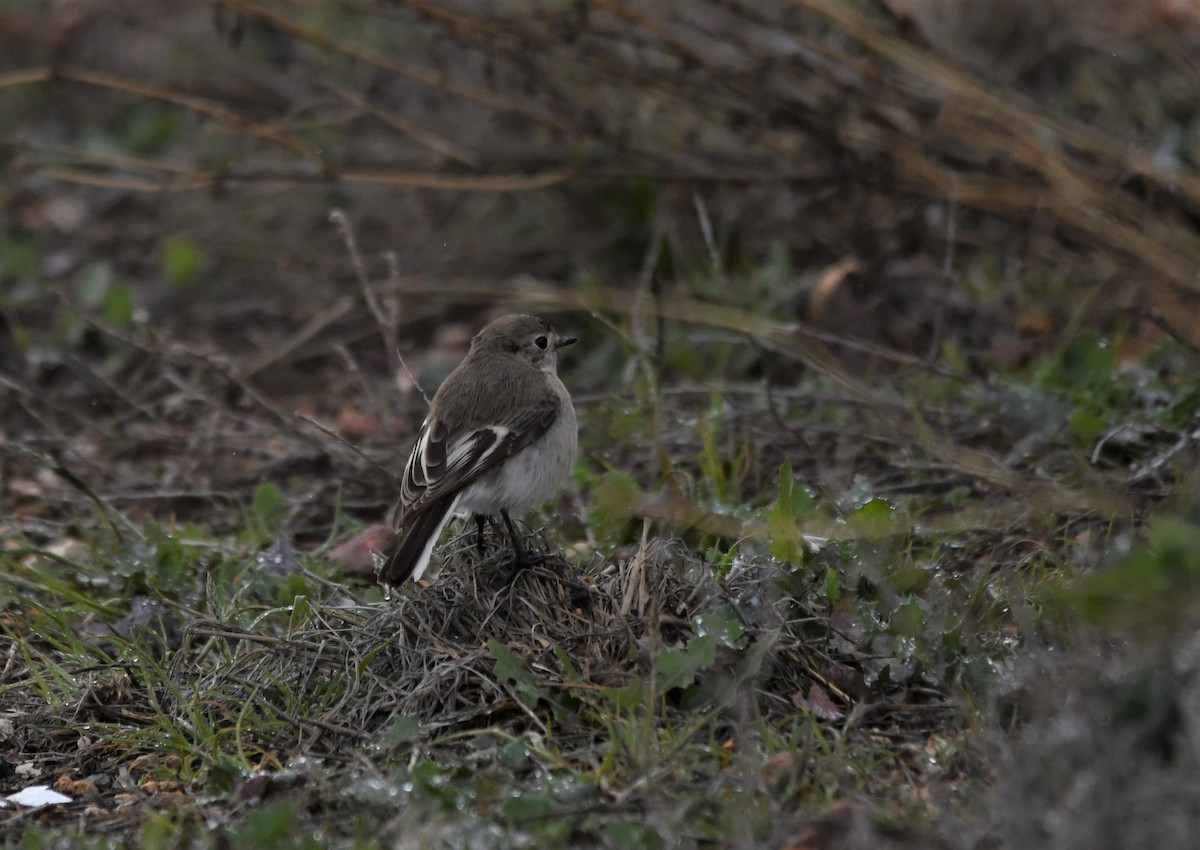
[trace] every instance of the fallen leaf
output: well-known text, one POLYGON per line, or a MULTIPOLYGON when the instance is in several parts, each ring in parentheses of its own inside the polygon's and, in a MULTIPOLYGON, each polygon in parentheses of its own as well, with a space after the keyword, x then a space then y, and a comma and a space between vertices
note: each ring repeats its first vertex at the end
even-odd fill
POLYGON ((375 548, 383 552, 391 546, 395 539, 394 531, 389 524, 380 523, 369 527, 353 538, 338 546, 328 554, 328 560, 341 569, 342 573, 368 578, 374 578, 375 568, 371 553, 375 548))
POLYGON ((138 786, 139 790, 146 794, 166 794, 179 791, 183 786, 182 781, 173 779, 165 780, 160 780, 149 778, 142 781, 138 786))
POLYGON ((774 786, 782 783, 796 775, 796 758, 794 753, 790 751, 781 751, 770 756, 762 766, 760 774, 764 783, 769 786, 774 786))
POLYGON ((362 441, 375 436, 379 433, 381 426, 379 418, 373 415, 364 413, 354 406, 348 406, 341 409, 337 417, 335 428, 338 434, 350 441, 362 441))
POLYGON ((93 796, 98 793, 95 784, 85 779, 74 779, 67 775, 62 775, 56 781, 54 785, 54 790, 76 798, 81 797, 93 796))
POLYGON ((813 683, 810 687, 807 696, 798 691, 792 696, 792 701, 795 706, 808 712, 818 719, 831 722, 836 722, 844 719, 845 713, 833 702, 824 688, 817 683, 813 683))
POLYGON ((806 319, 811 323, 820 325, 825 315, 831 300, 847 276, 861 269, 861 263, 854 257, 846 257, 823 271, 807 302, 806 319))
POLYGON ((851 699, 860 699, 866 695, 867 689, 864 676, 860 670, 845 664, 837 663, 830 663, 821 669, 820 673, 824 676, 826 682, 835 689, 851 699))

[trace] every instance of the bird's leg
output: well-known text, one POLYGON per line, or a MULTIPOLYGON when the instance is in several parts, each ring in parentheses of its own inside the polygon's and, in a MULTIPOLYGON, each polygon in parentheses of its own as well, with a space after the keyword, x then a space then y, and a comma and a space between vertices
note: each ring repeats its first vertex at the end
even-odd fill
POLYGON ((476 526, 476 548, 481 555, 485 553, 485 524, 490 518, 483 514, 475 514, 474 519, 476 526))
POLYGON ((523 567, 534 566, 543 562, 546 558, 542 553, 530 551, 523 546, 513 523, 507 511, 502 509, 501 514, 508 531, 514 554, 514 562, 517 567, 523 567))

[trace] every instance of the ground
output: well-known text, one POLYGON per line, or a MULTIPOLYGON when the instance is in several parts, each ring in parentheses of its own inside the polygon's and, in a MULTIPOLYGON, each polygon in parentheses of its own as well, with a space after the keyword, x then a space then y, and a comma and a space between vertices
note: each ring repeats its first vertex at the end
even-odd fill
POLYGON ((579 4, 275 3, 172 1, 168 4, 9 4, 0 20, 0 414, 0 799, 46 785, 66 801, 0 806, 2 840, 23 847, 1190 847, 1197 828, 1200 563, 1199 91, 1193 67, 1200 17, 1189 3, 1101 3, 1085 16, 1063 4, 1007 0, 994 20, 961 3, 694 3, 648 8, 606 0, 579 4), (516 571, 501 538, 451 526, 435 556, 436 578, 384 592, 372 579, 401 469, 431 394, 490 316, 535 311, 580 340, 560 362, 580 416, 580 454, 568 487, 521 528, 547 560, 516 571))

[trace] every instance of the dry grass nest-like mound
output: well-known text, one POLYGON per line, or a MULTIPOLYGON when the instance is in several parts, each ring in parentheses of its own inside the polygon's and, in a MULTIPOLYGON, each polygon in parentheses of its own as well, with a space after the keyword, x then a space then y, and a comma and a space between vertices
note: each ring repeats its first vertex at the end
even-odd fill
MULTIPOLYGON (((315 606, 307 624, 280 637, 222 631, 222 638, 239 637, 225 663, 206 665, 207 675, 188 684, 207 693, 206 706, 223 703, 228 711, 245 711, 247 703, 290 723, 307 729, 332 752, 343 741, 370 737, 402 718, 430 729, 501 723, 507 718, 539 723, 540 701, 570 694, 591 701, 605 688, 619 688, 648 680, 655 656, 670 651, 687 653, 698 615, 719 609, 738 621, 742 646, 753 646, 761 634, 770 636, 771 662, 755 664, 755 675, 787 680, 770 688, 781 707, 793 710, 784 695, 802 673, 797 637, 782 625, 792 600, 767 592, 773 585, 760 569, 735 570, 719 582, 710 568, 675 541, 648 541, 608 561, 579 567, 571 563, 539 532, 526 542, 545 557, 539 565, 513 570, 511 551, 501 544, 479 554, 472 532, 445 545, 441 574, 427 586, 404 585, 384 605, 315 606)), ((732 658, 749 654, 729 649, 732 658)))
POLYGON ((610 562, 581 568, 569 562, 543 532, 526 540, 545 559, 534 567, 514 568, 511 551, 501 544, 482 556, 474 546, 474 534, 464 534, 448 544, 441 573, 428 587, 407 586, 395 592, 395 602, 360 625, 349 644, 359 652, 371 653, 371 671, 390 683, 400 713, 441 720, 460 712, 472 715, 512 698, 513 688, 494 673, 497 645, 523 660, 536 678, 557 685, 567 676, 586 686, 620 686, 645 673, 652 643, 662 648, 683 646, 693 635, 693 618, 720 604, 733 604, 760 621, 765 613, 757 599, 761 583, 747 574, 719 583, 707 565, 688 554, 682 545, 669 541, 651 541, 627 551, 610 562))

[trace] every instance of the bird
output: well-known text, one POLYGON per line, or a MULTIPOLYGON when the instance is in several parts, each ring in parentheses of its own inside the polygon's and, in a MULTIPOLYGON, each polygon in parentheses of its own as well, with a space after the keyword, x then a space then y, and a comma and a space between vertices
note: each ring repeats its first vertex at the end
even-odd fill
POLYGON ((400 498, 390 517, 397 538, 376 574, 380 583, 391 588, 423 576, 441 531, 452 516, 475 517, 478 544, 482 549, 484 524, 499 515, 506 525, 517 566, 528 566, 542 559, 522 546, 509 514, 530 511, 552 498, 567 481, 577 450, 577 416, 568 390, 557 375, 558 351, 579 341, 574 337, 560 336, 544 318, 528 315, 505 315, 490 322, 473 337, 468 354, 437 390, 402 475, 400 498))

